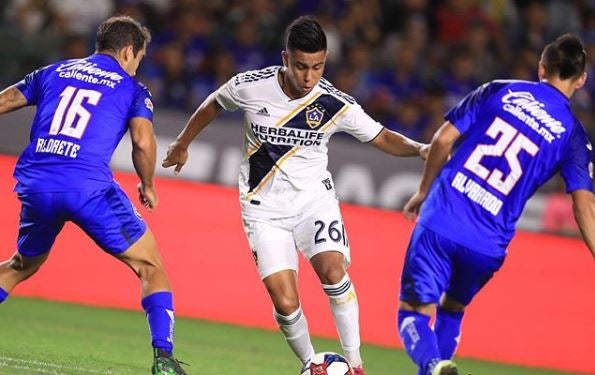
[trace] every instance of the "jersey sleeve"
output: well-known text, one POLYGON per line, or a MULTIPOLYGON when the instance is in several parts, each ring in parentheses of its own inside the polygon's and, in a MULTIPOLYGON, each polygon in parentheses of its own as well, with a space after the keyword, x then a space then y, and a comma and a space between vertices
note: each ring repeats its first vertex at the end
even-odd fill
POLYGON ((222 107, 227 111, 234 111, 240 108, 240 102, 238 93, 237 88, 237 76, 234 76, 217 90, 214 92, 215 98, 218 103, 222 107))
POLYGON ((40 78, 45 68, 42 68, 28 74, 20 81, 15 85, 21 92, 25 97, 27 101, 28 105, 36 105, 39 100, 41 88, 40 82, 41 80, 40 78))
POLYGON ((348 104, 349 106, 344 116, 339 122, 339 130, 347 132, 356 138, 361 142, 369 142, 375 138, 381 131, 383 127, 380 123, 373 119, 357 104, 348 104))
POLYGON ((562 160, 561 170, 561 174, 565 181, 566 185, 566 191, 570 193, 576 190, 583 189, 593 191, 593 155, 592 146, 588 139, 583 127, 577 123, 570 138, 566 151, 562 160))
POLYGON ((128 120, 129 120, 135 117, 142 117, 147 119, 152 122, 153 120, 153 106, 152 97, 150 91, 146 87, 139 85, 134 99, 131 105, 128 116, 128 120))
POLYGON ((472 125, 476 122, 477 118, 482 113, 490 95, 501 88, 504 84, 500 82, 488 82, 471 92, 445 115, 445 119, 452 123, 459 131, 462 134, 466 133, 472 125))

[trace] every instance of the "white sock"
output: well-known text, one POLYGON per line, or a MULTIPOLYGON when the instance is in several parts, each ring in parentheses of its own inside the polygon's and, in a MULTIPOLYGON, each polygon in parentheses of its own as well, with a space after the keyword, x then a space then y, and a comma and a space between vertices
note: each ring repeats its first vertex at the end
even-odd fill
POLYGON ((273 308, 273 312, 274 317, 281 331, 290 347, 303 364, 305 364, 311 360, 315 353, 310 338, 307 320, 300 307, 294 312, 287 316, 281 315, 273 308))
POLYGON ((322 284, 323 289, 329 298, 330 305, 340 339, 343 350, 346 358, 354 367, 361 366, 362 362, 360 351, 359 311, 357 296, 353 285, 347 273, 338 283, 333 285, 328 285, 322 284))

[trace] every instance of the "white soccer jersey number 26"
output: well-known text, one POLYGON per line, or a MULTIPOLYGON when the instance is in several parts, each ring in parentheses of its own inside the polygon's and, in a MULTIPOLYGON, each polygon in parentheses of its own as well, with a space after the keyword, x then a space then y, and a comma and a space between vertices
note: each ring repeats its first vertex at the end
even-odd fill
POLYGON ((60 95, 61 99, 54 115, 49 132, 50 135, 54 135, 61 134, 79 139, 82 137, 90 119, 91 115, 88 110, 83 107, 83 102, 96 106, 101 98, 101 93, 94 90, 79 89, 69 86, 64 89, 60 95))
POLYGON ((476 147, 463 166, 487 182, 490 185, 507 196, 523 174, 523 170, 518 158, 519 152, 524 151, 533 156, 539 151, 539 147, 523 134, 518 132, 515 128, 500 118, 496 118, 485 133, 492 138, 497 140, 495 144, 481 144, 476 147), (510 173, 505 178, 503 172, 496 168, 491 171, 482 165, 481 161, 484 156, 492 156, 501 157, 503 154, 510 168, 510 173))

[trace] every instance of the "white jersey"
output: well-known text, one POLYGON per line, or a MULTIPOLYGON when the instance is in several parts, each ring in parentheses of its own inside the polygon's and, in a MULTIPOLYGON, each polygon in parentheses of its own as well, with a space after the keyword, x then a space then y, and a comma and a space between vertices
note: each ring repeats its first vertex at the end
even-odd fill
POLYGON ((241 73, 233 77, 215 92, 215 99, 225 110, 232 111, 239 109, 244 111, 244 156, 240 171, 239 182, 240 196, 243 208, 250 202, 261 210, 289 215, 299 211, 300 207, 312 200, 320 189, 331 189, 332 183, 330 174, 327 170, 328 158, 327 140, 336 132, 344 131, 352 135, 362 142, 369 142, 379 134, 383 127, 363 111, 353 98, 340 91, 323 78, 306 96, 296 99, 289 98, 282 90, 278 77, 281 66, 272 66, 265 69, 241 73))

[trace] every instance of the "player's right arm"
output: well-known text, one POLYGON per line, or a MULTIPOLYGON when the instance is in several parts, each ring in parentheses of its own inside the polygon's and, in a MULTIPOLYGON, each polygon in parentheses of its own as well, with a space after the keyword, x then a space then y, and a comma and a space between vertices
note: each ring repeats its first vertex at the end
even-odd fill
POLYGON ((195 137, 215 119, 220 112, 222 108, 218 103, 213 94, 206 98, 192 115, 181 132, 177 137, 175 141, 170 144, 166 156, 162 163, 164 169, 175 165, 174 174, 178 174, 186 162, 188 157, 188 148, 195 137))
POLYGON ((194 138, 216 118, 223 108, 228 111, 234 111, 242 107, 239 92, 239 87, 240 81, 237 74, 229 80, 205 99, 193 114, 175 141, 171 143, 168 149, 166 157, 162 162, 162 166, 166 168, 174 166, 174 174, 178 174, 186 162, 188 157, 188 148, 194 138))
POLYGON ((25 106, 28 104, 26 97, 23 94, 15 85, 13 85, 3 90, 0 94, 0 114, 7 113, 16 110, 25 106))
POLYGON ((585 242, 591 251, 593 258, 595 258, 595 195, 590 191, 581 189, 572 192, 574 217, 579 227, 585 242))
POLYGON ((138 188, 140 194, 139 198, 144 207, 150 211, 157 206, 158 202, 157 194, 154 185, 154 179, 156 160, 156 142, 152 122, 148 119, 144 117, 135 117, 129 120, 129 126, 132 143, 132 159, 135 170, 141 182, 139 183, 138 188))
POLYGON ((567 148, 564 151, 561 166, 561 174, 566 184, 566 191, 571 194, 573 201, 573 208, 574 216, 586 243, 595 259, 595 197, 593 193, 593 148, 582 125, 577 123, 570 136, 567 148))
POLYGON ((428 156, 424 167, 423 176, 419 187, 417 191, 406 204, 404 208, 404 213, 407 218, 414 219, 417 215, 422 205, 433 182, 448 159, 455 141, 459 138, 461 134, 457 128, 451 122, 447 121, 438 129, 431 142, 428 156))

